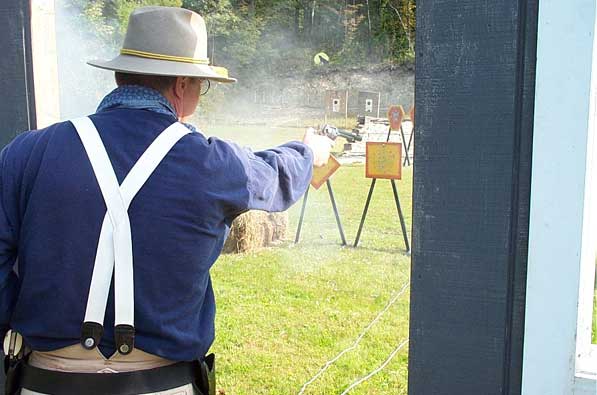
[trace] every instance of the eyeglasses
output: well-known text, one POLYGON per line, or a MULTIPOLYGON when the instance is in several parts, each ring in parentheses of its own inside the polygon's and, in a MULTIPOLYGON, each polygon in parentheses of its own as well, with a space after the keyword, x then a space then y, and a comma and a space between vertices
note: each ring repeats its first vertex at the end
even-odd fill
POLYGON ((201 86, 200 95, 203 96, 209 92, 211 85, 210 80, 206 79, 202 80, 201 81, 201 86), (207 82, 207 86, 205 88, 205 82, 207 82))

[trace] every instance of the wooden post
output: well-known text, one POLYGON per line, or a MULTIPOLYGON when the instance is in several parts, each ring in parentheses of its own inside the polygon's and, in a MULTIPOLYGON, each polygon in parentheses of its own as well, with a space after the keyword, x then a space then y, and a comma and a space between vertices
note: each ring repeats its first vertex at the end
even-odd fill
POLYGON ((37 128, 43 128, 59 121, 60 119, 60 106, 58 70, 56 42, 55 13, 54 0, 31 0, 31 25, 36 27, 31 31, 32 43, 32 49, 34 76, 36 111, 37 117, 37 128))
POLYGON ((349 92, 347 88, 345 95, 345 121, 344 128, 347 128, 348 110, 348 106, 349 92))
POLYGON ((35 104, 31 51, 30 22, 30 10, 28 1, 18 0, 2 0, 0 4, 0 19, 6 23, 0 24, 0 52, 5 55, 0 57, 0 92, 2 92, 2 100, 0 100, 0 123, 2 127, 0 131, 0 148, 5 146, 9 142, 19 133, 36 127, 35 104))
POLYGON ((381 97, 381 92, 378 92, 378 99, 377 114, 377 118, 381 117, 380 116, 381 97))
POLYGON ((414 167, 413 214, 409 364, 409 394, 458 394, 517 395, 521 393, 530 191, 530 171, 532 147, 538 0, 504 0, 485 2, 462 0, 457 3, 423 0, 417 3, 416 112, 416 140, 417 163, 414 167))

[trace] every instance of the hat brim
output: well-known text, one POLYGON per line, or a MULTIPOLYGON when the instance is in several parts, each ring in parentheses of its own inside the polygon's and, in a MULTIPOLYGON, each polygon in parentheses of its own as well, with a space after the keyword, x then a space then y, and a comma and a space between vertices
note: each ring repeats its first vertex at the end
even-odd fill
POLYGON ((188 63, 164 60, 152 59, 126 55, 120 55, 113 59, 108 61, 95 60, 86 62, 91 66, 103 69, 119 72, 135 74, 190 77, 203 78, 219 82, 227 83, 236 82, 236 78, 225 77, 219 74, 209 65, 188 63))

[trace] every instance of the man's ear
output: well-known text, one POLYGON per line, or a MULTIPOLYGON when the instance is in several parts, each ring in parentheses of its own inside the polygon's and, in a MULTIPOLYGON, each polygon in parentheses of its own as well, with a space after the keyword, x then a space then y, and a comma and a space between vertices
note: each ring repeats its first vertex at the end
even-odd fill
POLYGON ((175 97, 181 99, 183 98, 185 89, 188 87, 189 81, 188 77, 177 77, 173 88, 175 97))

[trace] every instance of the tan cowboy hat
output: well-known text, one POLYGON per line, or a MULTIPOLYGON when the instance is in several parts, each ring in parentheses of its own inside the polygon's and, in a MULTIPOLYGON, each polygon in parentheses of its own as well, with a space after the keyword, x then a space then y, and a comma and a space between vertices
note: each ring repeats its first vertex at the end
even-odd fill
POLYGON ((204 20, 198 13, 182 8, 153 6, 138 8, 131 13, 123 47, 117 57, 108 61, 93 60, 87 63, 91 66, 126 73, 152 75, 197 77, 222 82, 236 82, 236 79, 229 77, 228 72, 225 68, 210 65, 210 61, 207 56, 207 33, 204 20))

